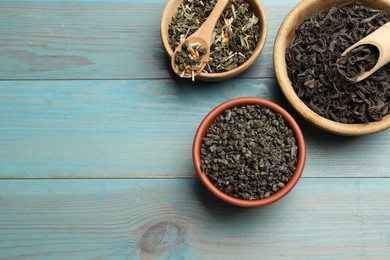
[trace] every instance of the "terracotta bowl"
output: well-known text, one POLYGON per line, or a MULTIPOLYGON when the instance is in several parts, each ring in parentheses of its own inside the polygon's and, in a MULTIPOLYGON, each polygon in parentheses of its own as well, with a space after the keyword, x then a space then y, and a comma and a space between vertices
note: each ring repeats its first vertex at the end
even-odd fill
POLYGON ((221 104, 208 113, 199 126, 194 138, 192 154, 195 169, 201 181, 212 194, 224 201, 233 205, 245 207, 258 207, 270 204, 284 197, 287 193, 291 191, 298 181, 302 173, 304 167, 306 156, 306 149, 303 135, 297 123, 289 113, 281 107, 274 103, 260 98, 252 97, 243 97, 241 98, 233 99, 221 104), (256 105, 260 105, 280 114, 288 125, 293 131, 297 142, 298 150, 298 159, 296 169, 288 183, 281 189, 269 197, 258 200, 247 200, 235 198, 224 193, 215 187, 204 172, 201 169, 201 161, 200 152, 202 141, 208 129, 215 119, 227 109, 243 106, 248 104, 256 105))
MULTIPOLYGON (((226 80, 230 78, 234 77, 240 74, 249 68, 256 60, 260 54, 264 46, 266 38, 267 30, 267 23, 265 14, 264 10, 262 6, 258 0, 246 0, 250 5, 252 10, 259 19, 260 35, 257 45, 251 57, 244 63, 240 66, 236 68, 226 72, 218 73, 207 73, 201 72, 196 78, 197 80, 208 81, 219 81, 226 80)), ((174 52, 169 45, 168 36, 168 29, 172 18, 175 14, 178 8, 183 1, 181 0, 169 0, 163 12, 161 22, 161 37, 164 48, 170 60, 174 52)))
MULTIPOLYGON (((390 115, 385 116, 381 121, 364 124, 348 124, 340 123, 324 118, 313 111, 303 103, 294 90, 288 76, 285 56, 286 50, 290 45, 294 38, 296 28, 306 19, 317 13, 328 10, 333 6, 337 6, 354 2, 349 0, 303 0, 290 12, 283 22, 278 32, 274 46, 274 64, 276 76, 279 84, 285 96, 292 106, 296 109, 298 113, 311 123, 320 128, 329 132, 342 135, 348 135, 353 136, 371 134, 390 128, 390 115)), ((374 8, 390 11, 390 1, 386 0, 360 0, 361 3, 374 8)))

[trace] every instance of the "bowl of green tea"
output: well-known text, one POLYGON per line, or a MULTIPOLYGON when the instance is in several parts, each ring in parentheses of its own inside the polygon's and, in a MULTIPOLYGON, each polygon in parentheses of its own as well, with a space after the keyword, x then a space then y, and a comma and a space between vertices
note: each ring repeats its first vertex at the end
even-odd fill
POLYGON ((243 97, 227 101, 214 108, 203 120, 199 126, 194 138, 192 155, 195 169, 201 181, 212 194, 224 201, 237 206, 248 207, 256 207, 268 205, 280 199, 290 192, 299 180, 305 164, 306 150, 303 135, 297 123, 287 111, 273 102, 264 99, 253 97, 243 97))
MULTIPOLYGON (((265 13, 263 8, 259 1, 255 0, 229 0, 216 25, 213 32, 210 49, 210 55, 207 64, 201 73, 195 79, 206 81, 219 81, 228 79, 237 76, 249 68, 256 60, 260 54, 264 46, 267 32, 267 25, 265 13)), ((174 51, 179 44, 185 42, 186 38, 196 32, 206 20, 213 9, 217 1, 213 0, 204 1, 198 0, 169 0, 162 14, 161 27, 161 37, 164 48, 169 58, 171 59, 174 51)), ((188 64, 179 64, 184 68, 189 68, 194 65, 188 64)))
POLYGON ((374 1, 368 0, 355 1, 345 0, 305 0, 296 6, 288 15, 282 24, 276 38, 274 48, 274 59, 275 73, 280 86, 287 99, 296 110, 306 119, 318 127, 329 132, 342 135, 362 135, 375 133, 390 128, 390 63, 384 66, 365 79, 357 82, 354 79, 363 72, 370 70, 376 63, 378 59, 378 51, 374 46, 364 45, 354 49, 344 56, 342 55, 347 49, 390 21, 390 2, 383 0, 374 1))

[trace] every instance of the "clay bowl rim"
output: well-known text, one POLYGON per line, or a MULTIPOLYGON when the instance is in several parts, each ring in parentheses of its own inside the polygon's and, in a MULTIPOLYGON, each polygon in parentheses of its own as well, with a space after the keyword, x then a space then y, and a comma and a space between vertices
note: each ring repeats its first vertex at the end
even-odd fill
MULTIPOLYGON (((254 0, 245 0, 250 4, 252 9, 255 14, 259 14, 259 20, 258 24, 260 25, 260 37, 258 41, 255 49, 252 54, 248 59, 248 60, 241 65, 231 70, 226 72, 216 73, 206 73, 202 72, 195 78, 204 81, 220 81, 229 79, 233 77, 237 76, 247 70, 257 59, 260 55, 265 45, 268 30, 266 14, 262 5, 260 1, 254 0)), ((165 7, 161 17, 160 32, 160 36, 167 56, 171 59, 173 52, 169 44, 168 37, 168 27, 172 17, 170 14, 175 12, 178 6, 183 0, 169 0, 165 7)))
POLYGON ((194 137, 192 153, 194 166, 198 176, 202 182, 210 192, 220 199, 230 204, 243 207, 258 207, 267 205, 275 202, 287 195, 294 187, 302 175, 306 159, 306 148, 303 134, 299 126, 292 116, 284 109, 278 105, 270 101, 261 98, 253 97, 242 97, 229 100, 219 105, 209 112, 200 124, 194 137), (227 109, 243 106, 248 104, 259 105, 268 108, 274 112, 281 114, 286 123, 293 131, 297 142, 298 150, 298 159, 296 169, 288 183, 281 189, 269 197, 258 200, 250 200, 238 199, 230 196, 217 189, 208 178, 206 174, 202 172, 201 167, 200 151, 202 140, 211 124, 214 122, 215 118, 222 114, 227 109))
POLYGON ((293 88, 287 73, 287 67, 285 59, 285 51, 293 39, 296 27, 305 19, 316 13, 329 9, 331 6, 347 4, 353 2, 359 2, 375 8, 386 5, 390 12, 390 3, 383 0, 379 0, 373 4, 368 0, 355 1, 345 0, 331 0, 327 1, 319 0, 304 0, 294 7, 284 20, 281 25, 277 34, 274 45, 274 67, 277 80, 284 95, 288 101, 301 116, 314 125, 325 131, 340 135, 355 136, 371 134, 379 132, 390 128, 390 114, 384 117, 381 121, 362 124, 349 124, 341 123, 324 118, 313 111, 299 98, 293 88))

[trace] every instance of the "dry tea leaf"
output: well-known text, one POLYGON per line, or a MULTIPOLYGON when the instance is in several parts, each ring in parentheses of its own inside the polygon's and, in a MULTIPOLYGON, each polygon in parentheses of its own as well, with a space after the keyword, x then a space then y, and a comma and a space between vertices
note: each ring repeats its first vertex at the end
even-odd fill
MULTIPOLYGON (((217 23, 213 33, 213 38, 210 50, 210 55, 208 63, 204 70, 209 73, 216 73, 229 71, 241 65, 252 55, 260 36, 260 29, 258 23, 258 17, 251 11, 248 3, 244 0, 229 0, 229 1, 217 23)), ((173 17, 168 30, 169 41, 170 45, 173 50, 189 36, 195 32, 204 22, 207 18, 216 4, 216 0, 203 1, 191 0, 184 0, 180 6, 175 17, 173 17)))
MULTIPOLYGON (((370 8, 359 3, 353 3, 339 7, 333 7, 329 11, 317 14, 306 20, 297 28, 295 39, 286 51, 286 59, 288 74, 296 93, 308 107, 318 114, 333 121, 345 123, 366 123, 380 120, 390 112, 390 64, 386 65, 366 79, 357 83, 351 83, 338 71, 343 68, 337 65, 337 61, 345 50, 390 20, 390 13, 370 8)), ((353 71, 349 70, 350 76, 354 75, 353 71)), ((357 71, 364 69, 357 67, 357 71)), ((364 66, 360 62, 359 66, 364 66)))
POLYGON ((176 53, 175 62, 176 69, 181 77, 188 76, 192 76, 199 71, 202 65, 202 56, 207 53, 207 49, 202 47, 199 43, 190 44, 186 41, 182 44, 182 49, 176 53))
POLYGON ((373 45, 361 45, 349 51, 346 55, 341 57, 337 62, 337 68, 340 74, 350 81, 356 81, 357 77, 364 72, 369 71, 375 66, 378 61, 379 57, 379 52, 378 48, 373 45))
POLYGON ((296 168, 298 149, 293 132, 286 124, 281 115, 275 113, 269 109, 258 105, 247 105, 226 110, 210 126, 202 142, 201 149, 201 155, 202 171, 206 173, 211 182, 220 190, 230 196, 247 200, 263 199, 270 196, 282 188, 291 178, 296 168))

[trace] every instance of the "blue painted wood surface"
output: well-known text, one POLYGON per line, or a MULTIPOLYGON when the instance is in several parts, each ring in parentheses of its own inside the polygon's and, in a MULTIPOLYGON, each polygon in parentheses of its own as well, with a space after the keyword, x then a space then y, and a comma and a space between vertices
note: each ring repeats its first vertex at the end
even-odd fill
MULTIPOLYGON (((188 177, 195 177, 195 172, 192 166, 191 148, 193 137, 199 123, 208 112, 220 103, 229 99, 242 96, 259 96, 276 102, 295 114, 293 110, 284 100, 274 79, 236 79, 215 84, 195 83, 172 80, 88 81, 0 81, 0 130, 2 134, 0 138, 0 176, 4 178, 97 178, 188 177)), ((296 116, 306 137, 308 156, 304 177, 389 177, 390 136, 388 130, 375 135, 355 138, 337 136, 320 131, 296 116)))
POLYGON ((389 254, 390 204, 388 197, 390 186, 390 179, 362 178, 330 178, 320 179, 310 178, 301 180, 295 189, 283 199, 269 206, 258 209, 247 209, 232 207, 211 196, 197 180, 164 179, 102 180, 3 180, 0 195, 1 212, 0 217, 0 251, 3 256, 17 259, 24 258, 50 259, 70 256, 79 259, 111 258, 118 259, 202 259, 260 259, 281 258, 304 259, 384 259, 389 254))
MULTIPOLYGON (((0 11, 0 26, 2 34, 0 38, 0 56, 8 62, 0 64, 0 78, 7 79, 119 79, 172 78, 172 72, 166 69, 169 65, 160 40, 160 22, 162 12, 167 1, 160 0, 152 1, 130 0, 118 1, 106 0, 94 1, 90 0, 64 1, 9 1, 2 0, 0 11)), ((267 13, 267 20, 269 25, 268 38, 261 56, 252 68, 241 77, 266 77, 273 76, 272 57, 273 41, 280 24, 293 5, 300 1, 295 0, 275 2, 268 0, 262 2, 267 13)))
POLYGON ((0 0, 0 259, 275 259, 390 259, 390 130, 373 135, 361 137, 342 137, 323 132, 302 120, 286 102, 275 80, 272 65, 272 49, 275 36, 281 22, 298 0, 263 1, 269 24, 267 43, 262 54, 253 67, 237 79, 216 83, 189 82, 177 79, 171 72, 160 41, 159 23, 166 0, 78 0, 72 1, 26 0, 20 1, 0 0), (244 209, 228 206, 215 198, 198 182, 191 160, 192 139, 198 125, 208 111, 223 101, 240 96, 259 96, 276 102, 291 112, 301 126, 307 142, 307 163, 301 180, 289 195, 275 204, 260 209, 244 209))

